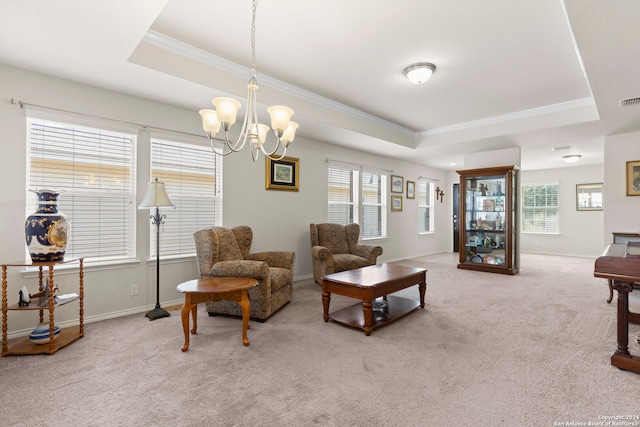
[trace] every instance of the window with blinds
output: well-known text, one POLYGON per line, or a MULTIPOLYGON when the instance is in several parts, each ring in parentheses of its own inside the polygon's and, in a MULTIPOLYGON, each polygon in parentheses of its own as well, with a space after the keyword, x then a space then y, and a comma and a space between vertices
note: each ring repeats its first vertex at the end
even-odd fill
POLYGON ((386 234, 386 175, 370 171, 363 170, 362 175, 362 216, 361 231, 363 239, 371 238, 382 237, 386 234))
MULTIPOLYGON (((63 190, 58 199, 58 209, 68 217, 70 228, 66 254, 69 258, 84 257, 87 262, 97 261, 102 262, 128 260, 135 258, 135 157, 136 135, 101 129, 78 126, 71 124, 28 118, 27 190, 45 188, 63 190)), ((27 214, 34 212, 38 204, 36 194, 27 192, 27 214)))
POLYGON ((351 223, 359 223, 358 214, 359 208, 357 200, 359 187, 358 183, 359 179, 359 172, 355 170, 341 168, 330 166, 328 169, 328 222, 341 224, 345 225, 351 223))
POLYGON ((344 167, 340 164, 331 164, 328 169, 328 222, 341 224, 358 223, 361 227, 362 239, 378 238, 386 236, 386 213, 387 209, 386 200, 387 176, 374 171, 358 167, 358 169, 344 167))
MULTIPOLYGON (((165 188, 176 209, 162 210, 161 214, 166 216, 165 222, 161 227, 161 241, 160 256, 165 257, 191 255, 195 254, 193 234, 197 230, 216 225, 222 225, 222 157, 214 154, 210 147, 152 138, 151 143, 151 177, 165 183, 165 188)), ((155 226, 149 224, 152 230, 150 242, 151 254, 155 256, 156 246, 155 226)))
POLYGON ((558 183, 551 184, 538 184, 522 185, 522 232, 545 233, 553 234, 559 232, 559 214, 558 183))
POLYGON ((419 178, 418 185, 418 190, 417 194, 418 198, 418 225, 419 233, 425 233, 434 231, 433 203, 434 199, 434 194, 433 183, 423 178, 419 178))

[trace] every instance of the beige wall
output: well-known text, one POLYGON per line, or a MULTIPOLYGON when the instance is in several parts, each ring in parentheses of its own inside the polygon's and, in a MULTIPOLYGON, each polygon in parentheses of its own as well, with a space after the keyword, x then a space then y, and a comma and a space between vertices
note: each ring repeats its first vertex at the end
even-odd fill
MULTIPOLYGON (((223 222, 227 227, 246 223, 254 229, 254 251, 269 250, 296 251, 294 277, 310 277, 312 272, 308 229, 311 222, 325 222, 327 218, 327 158, 367 165, 390 170, 408 180, 417 181, 419 176, 435 178, 444 184, 444 172, 422 166, 382 157, 304 138, 303 128, 287 154, 300 159, 300 192, 269 191, 265 189, 265 160, 253 163, 247 150, 224 158, 223 192, 224 196, 223 222)), ((34 104, 115 120, 118 126, 126 126, 125 122, 201 135, 200 117, 195 111, 125 95, 0 65, 0 146, 4 155, 0 175, 5 185, 0 233, 3 243, 0 247, 0 262, 22 261, 25 257, 24 222, 27 215, 25 183, 26 169, 26 130, 25 111, 10 103, 11 98, 34 104)), ((144 311, 153 306, 155 299, 155 262, 149 260, 149 211, 138 211, 136 236, 137 262, 124 265, 85 268, 86 296, 85 316, 88 321, 144 311), (139 296, 130 297, 130 285, 139 284, 139 296)), ((447 203, 437 203, 435 209, 436 233, 420 236, 417 232, 417 200, 404 200, 403 212, 388 212, 388 238, 374 241, 385 249, 380 261, 386 261, 448 250, 447 203)), ((181 302, 181 295, 175 291, 176 284, 197 277, 195 259, 161 261, 161 303, 181 302)), ((138 153, 137 188, 139 201, 144 193, 149 176, 149 151, 150 131, 136 126, 132 126, 138 134, 138 153)), ((13 269, 9 274, 9 300, 16 303, 19 289, 23 283, 36 290, 36 278, 13 269)), ((27 314, 11 313, 9 333, 29 332, 37 320, 27 314)), ((56 312, 56 323, 73 322, 77 315, 77 305, 70 304, 56 312)), ((55 276, 62 292, 74 292, 75 273, 55 276)), ((207 138, 191 137, 203 144, 208 144, 207 138)))

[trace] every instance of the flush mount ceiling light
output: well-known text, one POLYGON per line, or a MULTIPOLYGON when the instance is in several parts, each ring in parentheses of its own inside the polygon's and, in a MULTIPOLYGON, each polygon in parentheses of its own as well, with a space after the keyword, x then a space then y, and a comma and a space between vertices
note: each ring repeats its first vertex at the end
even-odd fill
POLYGON ((422 63, 416 63, 409 66, 404 69, 403 73, 408 79, 410 81, 415 84, 421 84, 429 80, 436 68, 435 64, 429 63, 424 62, 422 63))
POLYGON ((575 154, 573 155, 569 155, 563 156, 563 160, 567 163, 574 163, 578 161, 581 157, 581 155, 575 154))

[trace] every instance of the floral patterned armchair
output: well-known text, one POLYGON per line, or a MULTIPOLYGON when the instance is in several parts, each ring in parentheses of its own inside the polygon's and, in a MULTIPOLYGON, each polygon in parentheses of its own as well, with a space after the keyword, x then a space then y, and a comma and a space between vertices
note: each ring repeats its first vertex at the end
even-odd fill
POLYGON ((383 253, 383 249, 379 246, 358 244, 360 229, 359 225, 354 223, 346 225, 326 223, 320 224, 310 224, 310 234, 312 250, 313 275, 316 283, 321 284, 323 276, 329 274, 376 264, 377 257, 383 253))
MULTIPOLYGON (((230 229, 214 226, 194 233, 198 265, 201 277, 239 276, 256 278, 259 282, 257 286, 249 290, 249 295, 251 307, 250 316, 254 320, 264 321, 279 309, 290 301, 293 281, 293 268, 295 256, 295 252, 270 252, 250 253, 253 234, 251 228, 247 226, 238 226, 230 229)), ((207 311, 210 315, 223 314, 241 317, 242 313, 241 307, 235 302, 230 301, 206 302, 207 311)))

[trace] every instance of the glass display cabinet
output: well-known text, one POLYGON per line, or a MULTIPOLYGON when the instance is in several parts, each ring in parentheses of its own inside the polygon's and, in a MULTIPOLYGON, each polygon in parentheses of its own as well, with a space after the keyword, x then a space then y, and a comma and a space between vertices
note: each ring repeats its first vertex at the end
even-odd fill
POLYGON ((460 208, 459 217, 462 221, 460 233, 460 260, 457 268, 507 274, 517 274, 519 265, 518 236, 518 228, 516 223, 518 170, 518 166, 504 166, 487 168, 456 171, 460 176, 460 208))

